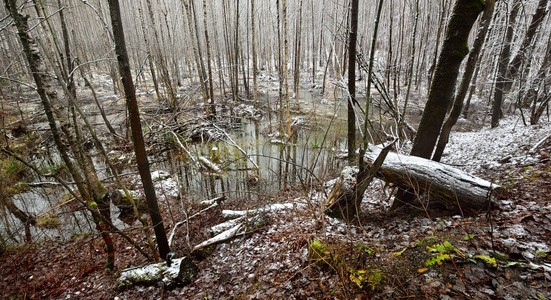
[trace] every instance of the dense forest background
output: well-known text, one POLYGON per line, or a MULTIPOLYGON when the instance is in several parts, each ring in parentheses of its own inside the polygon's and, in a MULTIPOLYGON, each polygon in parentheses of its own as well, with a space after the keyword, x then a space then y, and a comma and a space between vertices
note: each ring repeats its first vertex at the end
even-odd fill
MULTIPOLYGON (((138 83, 154 75, 161 87, 156 95, 174 105, 177 87, 189 84, 198 84, 197 79, 206 84, 204 93, 216 93, 217 99, 228 94, 251 93, 254 89, 252 78, 260 72, 276 74, 286 71, 285 81, 294 93, 305 83, 322 84, 325 77, 342 82, 346 76, 350 4, 333 1, 304 1, 170 1, 121 1, 122 16, 131 65, 138 83), (211 88, 210 80, 216 82, 211 88)), ((543 99, 541 86, 548 59, 549 30, 546 1, 497 1, 492 6, 488 32, 476 61, 475 79, 470 83, 477 97, 492 103, 494 89, 502 64, 506 67, 506 80, 516 86, 507 104, 534 98, 543 99)), ((392 101, 404 100, 413 91, 426 96, 444 38, 446 26, 453 7, 453 1, 421 1, 407 2, 383 1, 373 69, 392 101)), ((68 42, 73 65, 87 74, 109 74, 116 79, 115 55, 107 5, 101 1, 75 1, 63 2, 35 1, 19 7, 30 16, 29 27, 37 38, 41 38, 44 52, 58 68, 65 64, 64 41, 68 42), (64 37, 59 12, 64 12, 64 21, 68 31, 64 37)), ((3 10, 2 45, 2 78, 6 86, 14 85, 27 74, 20 47, 6 12, 3 10)), ((359 5, 357 47, 359 64, 365 66, 372 40, 377 5, 359 5)), ((475 38, 481 22, 471 30, 471 42, 475 38)), ((73 76, 78 78, 79 72, 73 72, 73 76)))
MULTIPOLYGON (((110 271, 136 264, 192 255, 203 270, 210 268, 204 259, 214 251, 212 246, 229 240, 199 243, 218 233, 213 227, 229 216, 225 210, 244 211, 261 207, 278 215, 249 218, 238 214, 241 228, 234 224, 232 238, 268 231, 261 228, 283 223, 317 229, 307 218, 335 229, 325 211, 342 204, 338 217, 350 226, 387 225, 379 217, 365 216, 366 208, 396 214, 406 223, 413 210, 433 221, 433 213, 459 216, 487 214, 489 225, 478 218, 474 220, 494 229, 489 204, 523 200, 520 186, 532 187, 540 215, 547 211, 545 173, 549 171, 548 146, 549 103, 551 99, 551 29, 549 0, 418 0, 414 1, 258 0, 2 0, 0 16, 0 256, 24 251, 26 269, 37 268, 30 256, 56 239, 70 247, 90 246, 90 260, 76 270, 80 280, 94 273, 97 280, 114 287, 113 273, 103 273, 103 263, 110 271), (382 182, 376 159, 366 166, 370 143, 392 144, 394 151, 448 164, 485 179, 487 195, 476 201, 459 199, 459 186, 443 191, 453 196, 432 212, 424 195, 432 195, 406 179, 405 187, 388 176, 382 182), (296 197, 307 199, 294 221, 274 211, 297 205, 270 206, 296 197), (459 147, 463 139, 446 148, 457 132, 482 132, 485 136, 459 147), (343 177, 349 166, 358 166, 351 192, 332 178, 343 177), (516 144, 521 152, 494 154, 516 144), (518 157, 538 154, 537 163, 518 157), (518 176, 530 182, 521 186, 518 176), (45 242, 35 250, 31 244, 45 242), (501 140, 512 140, 504 147, 501 140)), ((338 295, 351 298, 350 284, 366 294, 407 295, 418 290, 410 285, 393 294, 379 284, 385 276, 333 258, 351 250, 313 236, 294 235, 297 249, 306 249, 309 266, 333 269, 333 276, 317 275, 314 283, 332 280, 338 295)), ((49 282, 67 282, 46 276, 33 286, 12 283, 26 281, 7 269, 4 275, 14 297, 60 296, 63 291, 47 288, 49 282)), ((544 246, 523 246, 541 256, 541 278, 549 279, 549 241, 544 228, 533 237, 544 246)), ((445 250, 428 251, 467 260, 450 236, 437 236, 445 250)), ((362 260, 381 249, 360 248, 362 260)), ((401 279, 386 275, 386 286, 396 287, 401 279)), ((368 236, 354 233, 347 238, 356 242, 368 236)), ((435 242, 423 239, 421 245, 437 249, 435 242)), ((202 285, 209 286, 208 274, 200 273, 202 285)), ((64 261, 61 249, 56 257, 43 260, 64 261)), ((111 297, 115 291, 110 289, 99 297, 111 297)), ((421 268, 402 272, 415 276, 421 268)), ((483 253, 480 260, 499 257, 483 253)), ((416 218, 413 224, 425 226, 424 221, 416 218)), ((310 283, 307 295, 316 295, 310 283)), ((197 295, 191 286, 186 295, 197 295)), ((255 294, 249 286, 243 294, 255 294)))

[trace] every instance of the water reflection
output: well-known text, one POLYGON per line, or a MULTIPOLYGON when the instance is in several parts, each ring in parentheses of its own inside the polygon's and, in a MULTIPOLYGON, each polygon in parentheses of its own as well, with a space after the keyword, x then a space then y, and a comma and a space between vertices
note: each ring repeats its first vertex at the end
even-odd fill
POLYGON ((313 116, 296 116, 291 137, 281 137, 272 129, 277 127, 266 117, 258 121, 240 120, 238 129, 228 132, 230 138, 220 141, 190 145, 190 151, 198 156, 203 156, 219 166, 222 172, 217 172, 204 168, 197 168, 176 149, 171 150, 167 156, 167 161, 157 164, 153 169, 171 169, 174 174, 178 174, 183 189, 191 198, 200 199, 212 198, 224 195, 231 198, 245 198, 251 200, 264 196, 271 195, 299 184, 308 187, 320 184, 330 172, 340 167, 339 162, 335 157, 337 150, 344 148, 345 142, 341 125, 328 129, 330 120, 313 116))
MULTIPOLYGON (((226 130, 227 136, 221 140, 211 142, 186 144, 194 157, 202 156, 219 166, 221 171, 217 172, 200 166, 185 153, 175 147, 164 153, 162 160, 156 159, 150 170, 167 170, 177 183, 180 194, 197 201, 225 195, 229 198, 251 201, 260 201, 283 190, 298 186, 308 190, 333 177, 345 162, 336 158, 337 151, 346 148, 346 126, 344 120, 336 117, 346 115, 339 111, 340 107, 333 102, 321 99, 308 92, 302 92, 301 111, 293 114, 291 137, 280 136, 278 131, 279 125, 275 108, 268 109, 262 118, 255 120, 244 118, 236 119, 231 130, 226 130)), ((31 227, 33 239, 42 236, 68 238, 72 235, 93 231, 94 226, 89 216, 78 203, 64 203, 62 199, 67 192, 57 186, 56 188, 37 188, 29 192, 15 196, 14 201, 18 207, 30 213, 42 215, 48 213, 59 217, 60 226, 50 229, 31 227)), ((24 227, 19 221, 3 210, 0 231, 19 240, 24 227)), ((41 157, 34 157, 35 162, 44 167, 55 165, 59 158, 52 147, 41 157)), ((94 157, 93 161, 97 169, 100 179, 110 181, 113 175, 102 158, 94 157)), ((112 220, 118 228, 128 227, 117 218, 118 208, 112 206, 112 220)), ((131 175, 135 174, 135 170, 118 169, 119 174, 131 175)))

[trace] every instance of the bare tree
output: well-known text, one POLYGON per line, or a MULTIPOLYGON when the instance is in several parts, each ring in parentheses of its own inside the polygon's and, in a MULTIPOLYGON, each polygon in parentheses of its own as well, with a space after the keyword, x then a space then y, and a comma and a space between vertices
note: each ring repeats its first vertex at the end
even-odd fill
POLYGON ((494 9, 495 1, 493 0, 487 0, 485 10, 480 20, 480 27, 468 57, 467 62, 463 76, 454 100, 452 109, 442 128, 432 160, 440 161, 446 145, 448 141, 451 130, 457 121, 462 111, 464 100, 477 63, 480 51, 482 47, 488 31, 494 9))
MULTIPOLYGON (((484 5, 480 1, 474 0, 458 0, 455 4, 446 32, 446 36, 438 62, 427 101, 411 151, 411 155, 429 159, 431 157, 439 135, 445 117, 453 97, 453 93, 461 63, 470 50, 466 47, 470 31, 478 16, 484 10, 484 5)), ((399 190, 391 209, 397 209, 408 203, 412 202, 415 196, 412 191, 404 190, 399 190)))
POLYGON ((132 133, 132 139, 138 167, 153 227, 160 256, 164 259, 170 251, 166 234, 161 215, 159 209, 149 167, 149 163, 145 149, 139 110, 135 92, 135 89, 131 74, 124 33, 121 17, 120 8, 118 0, 108 0, 111 19, 113 34, 115 41, 115 49, 119 66, 119 71, 121 75, 123 84, 132 133))
POLYGON ((203 21, 206 51, 207 55, 208 87, 207 99, 205 99, 205 103, 208 105, 207 112, 207 116, 210 118, 214 118, 216 115, 216 105, 214 101, 214 95, 213 78, 212 71, 211 52, 211 48, 209 36, 208 32, 207 11, 207 1, 203 0, 203 12, 204 16, 203 21))
POLYGON ((484 7, 479 0, 458 0, 455 4, 451 18, 449 22, 443 47, 439 58, 427 103, 420 122, 419 128, 410 154, 425 158, 430 158, 439 135, 441 127, 453 97, 453 92, 461 63, 468 53, 467 40, 471 29, 478 16, 484 7))
POLYGON ((548 11, 547 7, 550 0, 539 0, 536 10, 532 16, 531 21, 523 39, 521 45, 516 54, 508 65, 506 76, 505 90, 504 91, 506 95, 508 93, 515 79, 521 68, 521 65, 528 59, 534 45, 534 38, 538 29, 542 23, 546 16, 548 11))
POLYGON ((511 44, 513 37, 517 15, 522 3, 520 0, 515 0, 508 18, 504 40, 499 56, 498 56, 496 81, 494 91, 492 110, 491 127, 494 128, 499 125, 499 121, 502 117, 502 106, 505 90, 507 77, 506 76, 507 68, 511 52, 511 44))
POLYGON ((28 22, 28 15, 24 15, 19 11, 16 0, 4 0, 4 4, 15 24, 30 69, 37 88, 36 89, 42 103, 56 147, 62 159, 74 180, 81 197, 87 201, 91 210, 97 213, 93 215, 96 228, 101 234, 106 245, 107 257, 107 268, 114 268, 114 246, 112 238, 109 232, 110 222, 110 211, 107 191, 100 181, 89 159, 83 159, 83 154, 75 135, 78 129, 72 130, 70 120, 61 110, 63 106, 54 87, 53 77, 49 75, 43 58, 36 40, 30 36, 28 22), (79 158, 76 162, 72 157, 79 158))
POLYGON ((348 90, 347 113, 347 122, 348 126, 347 130, 348 150, 348 159, 351 163, 355 161, 356 141, 356 119, 354 106, 358 104, 356 97, 356 76, 355 72, 356 68, 356 52, 358 24, 358 7, 359 5, 358 0, 350 0, 350 28, 348 36, 348 90))

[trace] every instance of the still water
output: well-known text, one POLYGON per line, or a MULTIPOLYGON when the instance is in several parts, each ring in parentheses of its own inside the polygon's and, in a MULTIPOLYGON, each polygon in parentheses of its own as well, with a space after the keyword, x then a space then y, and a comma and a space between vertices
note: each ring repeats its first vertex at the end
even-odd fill
MULTIPOLYGON (((199 201, 223 195, 233 199, 245 199, 253 203, 275 195, 280 191, 294 187, 302 188, 305 192, 334 177, 345 162, 337 157, 340 150, 346 148, 346 126, 344 118, 344 101, 334 101, 321 97, 318 91, 302 91, 299 103, 294 98, 291 119, 293 134, 289 137, 279 135, 280 123, 278 119, 276 100, 266 99, 268 105, 264 107, 262 116, 254 119, 243 117, 233 119, 232 129, 225 129, 222 138, 214 141, 198 143, 186 143, 191 157, 175 147, 159 158, 152 159, 151 171, 162 170, 168 172, 177 183, 180 191, 188 199, 199 201), (208 168, 198 162, 200 157, 215 164, 217 169, 208 168)), ((59 226, 49 229, 31 227, 33 239, 44 237, 57 237, 65 239, 77 234, 89 232, 93 228, 93 224, 82 212, 67 211, 61 208, 60 200, 65 192, 61 188, 37 189, 15 196, 14 201, 18 207, 28 212, 42 216, 52 215, 59 217, 59 226)), ((0 227, 4 240, 10 240, 10 235, 21 241, 23 232, 23 224, 5 212, 0 227)), ((95 160, 101 177, 109 176, 105 166, 99 160, 95 160)), ((118 209, 112 205, 113 221, 119 227, 125 227, 116 217, 118 209)), ((101 123, 99 116, 93 116, 93 123, 101 123)), ((120 114, 109 118, 120 118, 120 114)))

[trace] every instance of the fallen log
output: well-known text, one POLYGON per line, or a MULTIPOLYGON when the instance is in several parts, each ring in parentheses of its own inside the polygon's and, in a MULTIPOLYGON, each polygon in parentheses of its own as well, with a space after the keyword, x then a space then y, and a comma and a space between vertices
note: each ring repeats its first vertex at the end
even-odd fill
POLYGON ((153 285, 159 282, 163 282, 167 286, 190 283, 195 275, 198 271, 198 269, 189 257, 181 257, 183 258, 173 259, 169 265, 165 262, 158 263, 124 269, 121 273, 117 281, 119 289, 124 289, 136 285, 153 285))
POLYGON ((194 252, 201 249, 227 241, 235 237, 254 232, 266 224, 266 220, 261 214, 302 207, 302 203, 281 203, 271 204, 258 209, 244 210, 237 211, 235 210, 222 210, 222 217, 230 220, 211 227, 209 231, 215 236, 193 247, 194 252))
MULTIPOLYGON (((386 159, 376 176, 405 190, 413 190, 416 196, 423 195, 423 208, 434 207, 460 213, 469 214, 477 213, 488 208, 495 198, 501 199, 506 195, 506 191, 503 187, 467 173, 451 166, 422 158, 399 154, 392 152, 387 155, 386 159)), ((364 159, 369 164, 373 163, 381 151, 380 146, 372 146, 370 151, 366 152, 364 159)))
POLYGON ((232 227, 233 228, 228 229, 212 238, 205 241, 195 246, 194 246, 192 251, 196 251, 203 248, 223 242, 224 242, 231 239, 239 234, 243 233, 242 229, 244 228, 244 224, 239 223, 232 227))
POLYGON ((255 215, 261 213, 273 212, 301 207, 304 204, 298 203, 294 203, 291 202, 287 203, 281 203, 271 204, 259 209, 243 210, 238 211, 234 210, 222 210, 222 218, 236 218, 249 215, 250 216, 255 215))
POLYGON ((186 220, 181 221, 175 224, 169 236, 168 241, 169 246, 171 246, 174 237, 177 229, 182 225, 187 223, 188 222, 192 219, 200 215, 205 212, 217 207, 224 201, 226 200, 226 196, 220 196, 222 197, 218 197, 208 200, 201 201, 200 204, 206 205, 210 205, 209 206, 194 214, 186 218, 186 220))

